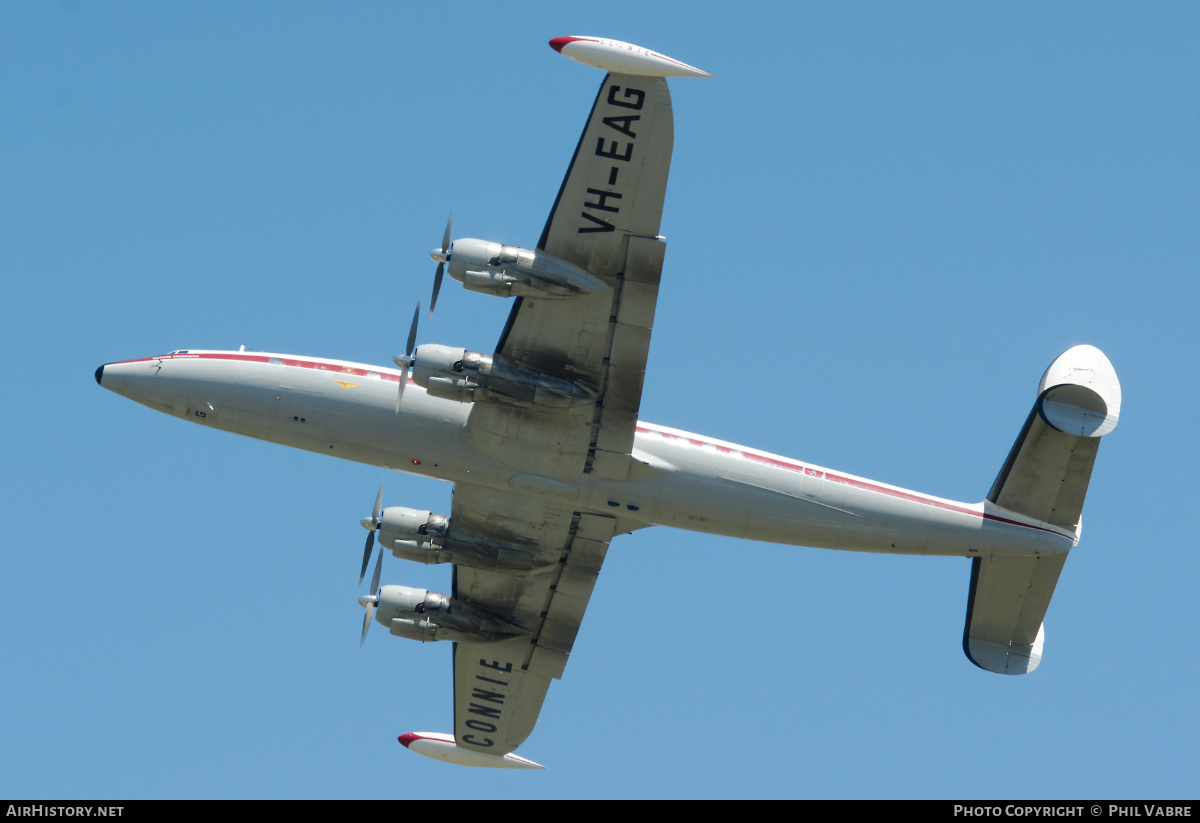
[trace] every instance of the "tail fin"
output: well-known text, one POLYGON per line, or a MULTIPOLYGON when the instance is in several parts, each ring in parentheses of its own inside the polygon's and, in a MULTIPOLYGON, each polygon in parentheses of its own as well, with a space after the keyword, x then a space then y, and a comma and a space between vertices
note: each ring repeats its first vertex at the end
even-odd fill
MULTIPOLYGON (((995 505, 1078 533, 1081 511, 1101 437, 1116 428, 1121 402, 1120 386, 1112 365, 1098 349, 1082 344, 1066 351, 1053 362, 1042 378, 1036 403, 986 499, 995 505)), ((968 659, 985 670, 1007 674, 1022 674, 1032 671, 1040 663, 1044 638, 1042 622, 1067 555, 977 557, 973 561, 963 646, 968 659)))

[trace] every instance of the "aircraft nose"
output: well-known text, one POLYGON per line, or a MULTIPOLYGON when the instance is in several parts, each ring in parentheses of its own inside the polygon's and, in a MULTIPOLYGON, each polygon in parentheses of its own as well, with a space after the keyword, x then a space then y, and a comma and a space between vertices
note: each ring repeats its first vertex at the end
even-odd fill
POLYGON ((104 369, 104 365, 102 365, 95 370, 95 379, 98 385, 102 385, 102 378, 104 369))

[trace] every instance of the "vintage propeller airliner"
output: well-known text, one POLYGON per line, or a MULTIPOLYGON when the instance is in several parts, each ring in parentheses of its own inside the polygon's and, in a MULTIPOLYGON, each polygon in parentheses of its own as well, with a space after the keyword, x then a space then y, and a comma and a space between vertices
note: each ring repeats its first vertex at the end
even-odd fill
POLYGON ((708 74, 641 47, 599 38, 563 37, 550 42, 564 56, 608 70, 545 227, 533 250, 468 238, 451 241, 450 224, 438 249, 433 304, 445 269, 468 290, 517 299, 492 354, 439 345, 416 345, 416 314, 405 351, 390 368, 322 358, 240 351, 188 350, 103 365, 94 374, 101 387, 193 423, 355 461, 450 481, 455 485, 450 515, 382 505, 382 486, 372 513, 359 583, 366 574, 376 537, 382 545, 365 605, 364 637, 373 618, 399 638, 453 642, 454 734, 410 733, 399 738, 411 750, 457 764, 507 768, 541 768, 513 752, 533 730, 550 683, 562 675, 608 547, 614 536, 657 525, 793 545, 857 551, 972 558, 963 648, 971 662, 994 673, 1023 674, 1036 668, 1042 656, 1045 612, 1069 552, 1079 541, 1081 510, 1100 439, 1117 424, 1121 398, 1117 377, 1107 358, 1093 346, 1076 346, 1055 359, 1042 378, 1034 405, 985 500, 969 504, 929 496, 716 439, 641 421, 638 412, 665 249, 659 230, 673 144, 672 104, 665 77, 708 74), (383 548, 404 561, 453 564, 450 594, 396 585, 379 586, 383 548))

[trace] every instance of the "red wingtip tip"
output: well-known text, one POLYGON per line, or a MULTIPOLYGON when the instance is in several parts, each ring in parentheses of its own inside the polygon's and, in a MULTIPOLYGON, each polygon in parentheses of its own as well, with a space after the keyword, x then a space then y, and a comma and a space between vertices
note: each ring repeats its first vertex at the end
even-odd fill
POLYGON ((548 44, 557 52, 561 53, 564 46, 574 41, 585 39, 585 38, 569 36, 562 36, 551 39, 548 44))
POLYGON ((413 741, 420 739, 418 734, 412 733, 406 733, 398 736, 398 741, 407 749, 413 741))

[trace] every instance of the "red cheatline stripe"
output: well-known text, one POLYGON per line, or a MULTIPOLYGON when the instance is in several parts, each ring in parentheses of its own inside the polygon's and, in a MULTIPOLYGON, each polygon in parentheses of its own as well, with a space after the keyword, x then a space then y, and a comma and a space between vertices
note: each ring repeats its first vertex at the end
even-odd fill
MULTIPOLYGON (((1068 534, 1056 529, 1026 523, 969 508, 916 493, 892 488, 875 483, 786 460, 742 450, 742 458, 758 463, 869 491, 917 503, 1007 524, 1043 531, 1058 536, 1074 539, 1074 535, 1068 534)), ((679 436, 668 432, 652 430, 644 426, 636 426, 637 433, 657 434, 667 440, 680 440, 679 436)), ((716 445, 689 438, 688 442, 693 445, 716 445)), ((717 445, 718 451, 728 453, 732 449, 717 445)))
MULTIPOLYGON (((741 457, 758 463, 823 479, 905 500, 1011 525, 1038 530, 1073 540, 1075 535, 1057 529, 1029 524, 992 514, 978 511, 934 498, 807 466, 803 464, 742 450, 741 457)), ((377 374, 384 380, 398 383, 400 374, 382 369, 343 365, 324 361, 286 357, 272 358, 269 354, 222 352, 190 352, 186 354, 171 354, 116 362, 108 365, 118 365, 159 360, 182 359, 209 359, 267 363, 272 359, 278 359, 286 366, 322 370, 332 374, 344 374, 362 376, 377 374)), ((638 425, 635 432, 645 434, 656 434, 666 440, 679 440, 679 435, 638 425)), ((693 438, 686 438, 691 445, 714 445, 719 452, 730 453, 732 448, 693 438)))
POLYGON ((324 361, 263 354, 254 354, 227 352, 190 352, 186 354, 170 354, 116 362, 108 365, 119 365, 160 360, 190 360, 197 359, 268 363, 273 359, 281 361, 282 365, 324 371, 330 374, 343 374, 359 376, 374 374, 386 381, 399 382, 401 374, 380 368, 350 366, 324 361))

